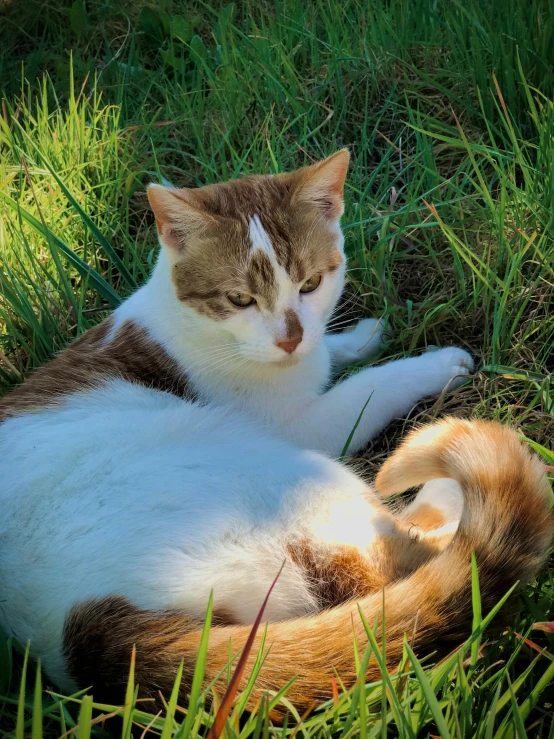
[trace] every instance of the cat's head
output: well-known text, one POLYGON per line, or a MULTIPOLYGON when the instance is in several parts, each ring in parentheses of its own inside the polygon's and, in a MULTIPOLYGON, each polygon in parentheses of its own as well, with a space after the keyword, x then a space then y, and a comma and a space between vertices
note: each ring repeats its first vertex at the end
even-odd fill
POLYGON ((177 189, 153 185, 148 188, 148 197, 155 216, 160 240, 170 264, 173 284, 178 299, 206 320, 213 322, 234 337, 238 354, 258 362, 287 364, 312 350, 319 342, 343 288, 345 260, 339 221, 343 211, 343 188, 349 161, 348 150, 341 150, 326 160, 290 173, 268 176, 254 176, 194 189, 177 189))

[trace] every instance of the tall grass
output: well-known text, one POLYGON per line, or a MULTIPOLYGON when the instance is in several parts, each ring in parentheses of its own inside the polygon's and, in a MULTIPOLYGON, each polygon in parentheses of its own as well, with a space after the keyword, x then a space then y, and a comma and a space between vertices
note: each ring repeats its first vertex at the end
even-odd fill
MULTIPOLYGON (((57 2, 0 5, 0 390, 7 390, 101 317, 146 278, 156 250, 154 227, 142 193, 147 182, 164 179, 189 187, 252 172, 270 172, 295 167, 347 145, 353 153, 344 221, 349 262, 349 310, 387 316, 391 327, 390 357, 449 341, 465 346, 477 357, 480 370, 472 385, 444 398, 418 406, 404 424, 397 424, 360 459, 372 470, 407 424, 447 412, 512 421, 547 460, 553 432, 554 303, 554 18, 548 0, 384 1, 244 2, 236 5, 112 0, 57 2)), ((476 652, 460 652, 439 667, 414 662, 408 649, 398 675, 342 695, 337 675, 337 700, 298 726, 298 715, 283 729, 271 729, 267 702, 249 719, 232 718, 226 732, 257 737, 263 734, 443 736, 464 737, 553 736, 552 637, 538 631, 527 641, 533 623, 552 620, 553 576, 548 568, 525 595, 509 629, 476 652)), ((103 722, 88 721, 116 709, 43 691, 37 667, 21 657, 21 647, 4 641, 0 652, 0 724, 10 737, 58 735, 68 730, 101 735, 103 722)), ((204 733, 212 715, 201 698, 184 726, 178 705, 169 724, 162 715, 151 725, 166 736, 204 733)), ((132 716, 143 725, 154 719, 142 706, 132 716)))

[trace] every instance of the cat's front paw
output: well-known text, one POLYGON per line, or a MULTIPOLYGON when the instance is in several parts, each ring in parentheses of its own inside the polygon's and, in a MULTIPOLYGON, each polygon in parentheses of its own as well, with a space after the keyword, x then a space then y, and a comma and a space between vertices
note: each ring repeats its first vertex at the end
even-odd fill
POLYGON ((432 372, 433 378, 436 378, 436 385, 433 394, 439 394, 446 386, 449 389, 455 389, 464 383, 473 370, 474 366, 474 362, 470 354, 461 348, 455 347, 448 347, 441 349, 434 349, 426 352, 423 356, 429 365, 432 372))
POLYGON ((383 319, 374 319, 370 318, 360 320, 353 328, 344 333, 348 338, 350 346, 355 356, 359 360, 367 359, 375 355, 382 346, 385 325, 383 319))

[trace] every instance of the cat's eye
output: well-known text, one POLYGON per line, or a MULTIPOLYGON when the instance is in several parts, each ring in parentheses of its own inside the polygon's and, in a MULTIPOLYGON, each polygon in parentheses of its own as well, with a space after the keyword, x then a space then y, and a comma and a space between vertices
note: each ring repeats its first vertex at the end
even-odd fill
POLYGON ((243 308, 253 304, 255 300, 252 296, 246 293, 240 292, 234 292, 227 295, 230 302, 235 306, 243 308))
POLYGON ((321 274, 313 275, 313 276, 304 282, 300 288, 300 293, 309 293, 314 291, 320 284, 322 280, 321 274))

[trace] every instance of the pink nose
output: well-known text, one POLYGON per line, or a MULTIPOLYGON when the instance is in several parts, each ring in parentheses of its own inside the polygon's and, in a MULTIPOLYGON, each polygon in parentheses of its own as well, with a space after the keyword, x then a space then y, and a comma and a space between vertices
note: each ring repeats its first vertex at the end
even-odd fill
POLYGON ((302 339, 302 335, 296 335, 296 336, 278 341, 276 341, 276 345, 283 350, 289 354, 291 354, 296 350, 297 346, 301 343, 302 339))

